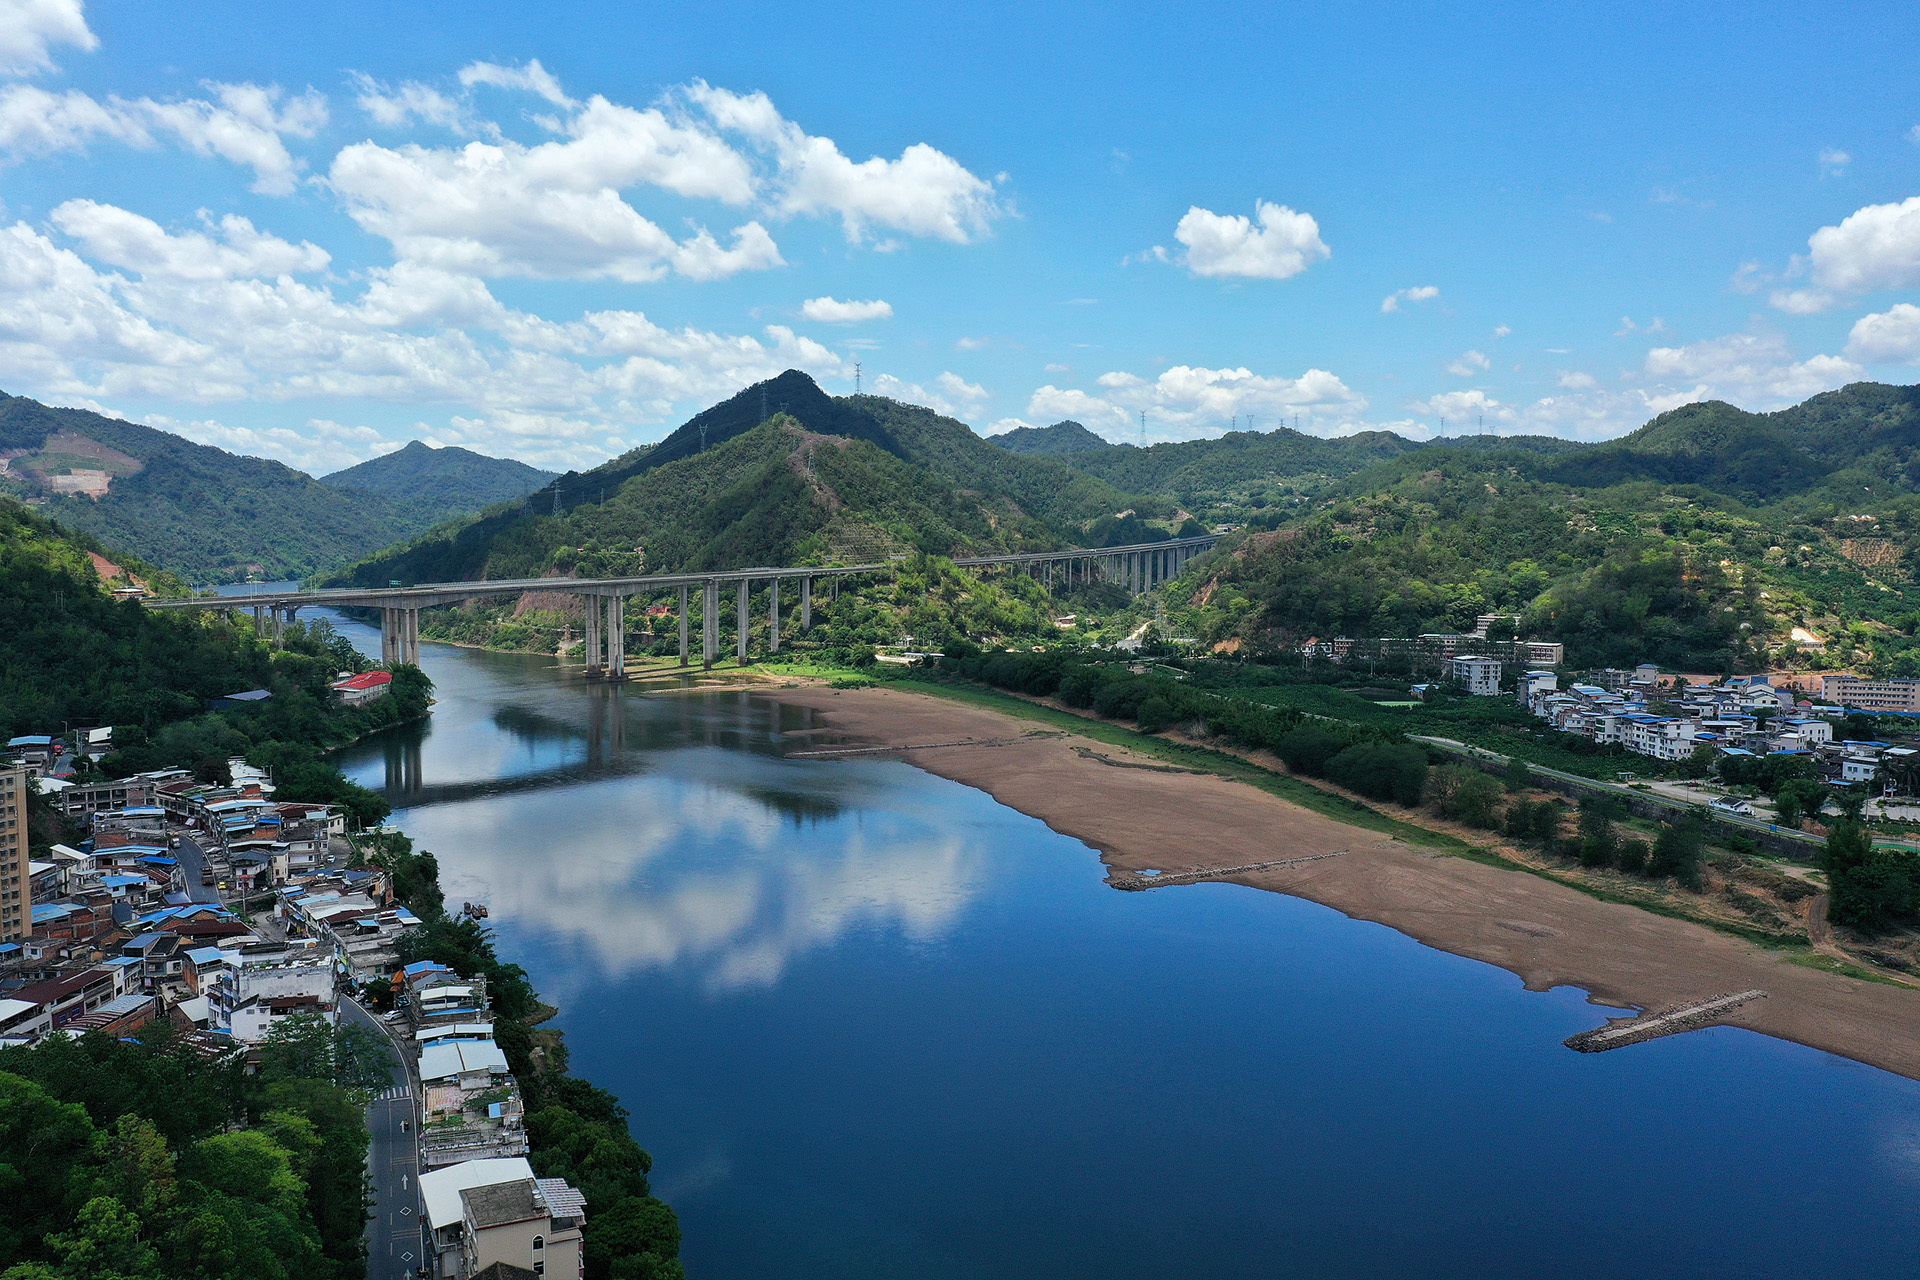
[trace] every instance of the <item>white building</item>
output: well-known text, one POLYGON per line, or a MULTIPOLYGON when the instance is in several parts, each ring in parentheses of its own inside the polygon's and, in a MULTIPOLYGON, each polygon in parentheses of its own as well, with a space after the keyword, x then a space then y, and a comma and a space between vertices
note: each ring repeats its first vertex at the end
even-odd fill
POLYGON ((1473 656, 1469 657, 1455 657, 1452 661, 1453 678, 1463 684, 1469 693, 1476 696, 1497 696, 1500 691, 1502 664, 1499 660, 1485 657, 1473 656))
POLYGON ((336 970, 329 956, 314 947, 289 948, 284 947, 243 948, 234 960, 210 967, 212 980, 205 985, 211 1029, 224 1031, 249 1044, 266 1040, 276 1020, 299 1014, 316 1014, 330 1025, 337 1025, 336 970))
POLYGON ((579 1274, 584 1198, 562 1179, 536 1179, 525 1157, 471 1160, 419 1175, 418 1185, 432 1242, 431 1274, 437 1280, 464 1280, 496 1262, 529 1270, 537 1275, 572 1278, 579 1274))

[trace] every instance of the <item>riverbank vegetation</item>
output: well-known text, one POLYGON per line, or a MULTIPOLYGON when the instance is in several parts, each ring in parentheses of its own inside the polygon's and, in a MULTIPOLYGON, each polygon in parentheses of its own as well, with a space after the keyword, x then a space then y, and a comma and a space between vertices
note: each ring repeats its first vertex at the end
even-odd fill
POLYGON ((630 1134, 628 1112, 610 1092, 568 1073, 568 1051, 560 1031, 538 1025, 551 1011, 542 1006, 524 968, 499 959, 490 932, 473 919, 446 913, 436 859, 396 831, 363 834, 357 844, 363 862, 389 871, 398 897, 424 922, 402 940, 402 963, 431 959, 465 977, 484 977, 493 1014, 494 1034, 522 1091, 533 1167, 537 1176, 563 1178, 584 1193, 588 1211, 583 1244, 586 1280, 685 1280, 679 1259, 680 1227, 671 1207, 651 1194, 648 1177, 652 1159, 630 1134))
POLYGON ((258 1074, 249 1074, 241 1053, 211 1057, 170 1022, 151 1023, 131 1038, 51 1036, 35 1047, 0 1050, 0 1182, 9 1194, 9 1210, 0 1224, 0 1266, 5 1280, 358 1280, 365 1268, 363 1179, 368 1137, 363 1116, 368 1086, 386 1067, 356 1051, 335 1053, 329 1029, 278 1028, 261 1052, 258 1074))
MULTIPOLYGON (((291 625, 277 650, 255 631, 251 619, 214 612, 156 611, 114 596, 96 566, 106 549, 12 503, 0 501, 0 738, 29 733, 58 734, 74 726, 112 726, 113 754, 84 764, 79 780, 208 762, 210 768, 238 755, 272 772, 280 799, 341 805, 358 823, 377 823, 389 811, 383 799, 347 781, 323 754, 369 733, 426 715, 432 686, 414 667, 396 669, 390 695, 359 707, 342 707, 327 686, 341 673, 366 670, 368 662, 324 621, 291 625), (254 689, 272 696, 251 706, 208 711, 209 701, 254 689)), ((157 589, 185 594, 179 582, 136 561, 110 561, 157 589)))

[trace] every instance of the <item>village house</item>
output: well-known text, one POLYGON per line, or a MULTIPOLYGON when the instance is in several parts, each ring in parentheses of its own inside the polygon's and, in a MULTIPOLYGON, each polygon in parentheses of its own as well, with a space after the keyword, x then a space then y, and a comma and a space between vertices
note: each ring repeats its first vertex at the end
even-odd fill
POLYGON ((525 1157, 472 1160, 419 1175, 418 1183, 432 1249, 431 1274, 437 1280, 470 1280, 496 1264, 525 1268, 537 1275, 573 1278, 580 1273, 581 1230, 585 1217, 584 1196, 562 1179, 536 1179, 525 1157))

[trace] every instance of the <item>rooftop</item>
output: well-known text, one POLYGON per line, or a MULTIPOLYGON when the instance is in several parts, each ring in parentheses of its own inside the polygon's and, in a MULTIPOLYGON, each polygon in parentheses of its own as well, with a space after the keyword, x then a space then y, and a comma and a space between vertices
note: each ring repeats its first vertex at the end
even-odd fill
POLYGON ((463 1217, 461 1192, 475 1188, 516 1181, 533 1181, 533 1172, 529 1163, 524 1157, 472 1160, 420 1175, 418 1184, 430 1228, 436 1230, 461 1222, 463 1217))

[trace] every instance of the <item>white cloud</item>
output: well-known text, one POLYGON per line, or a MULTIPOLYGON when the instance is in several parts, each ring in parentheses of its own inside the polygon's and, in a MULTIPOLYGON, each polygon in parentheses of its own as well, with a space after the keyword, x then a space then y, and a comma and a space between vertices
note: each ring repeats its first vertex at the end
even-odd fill
POLYGON ((86 25, 81 0, 8 0, 0 5, 0 74, 27 75, 55 68, 50 51, 53 46, 66 45, 88 52, 98 47, 98 39, 86 25))
POLYGON ((1836 177, 1843 175, 1852 158, 1846 151, 1833 148, 1823 148, 1818 154, 1818 166, 1823 176, 1836 177))
POLYGON ((1380 308, 1382 315, 1400 311, 1403 303, 1427 301, 1439 296, 1440 290, 1438 286, 1428 285, 1401 289, 1383 299, 1380 308))
POLYGON ((1858 293, 1920 286, 1920 195, 1896 204, 1867 205, 1833 226, 1822 227, 1810 236, 1808 260, 1813 280, 1820 288, 1841 293, 1858 293))
POLYGON ((1490 368, 1490 359, 1479 350, 1469 350, 1460 357, 1448 363, 1445 367, 1447 372, 1459 377, 1471 377, 1490 368))
POLYGON ((977 412, 980 403, 990 398, 992 394, 978 384, 971 383, 949 371, 941 374, 930 386, 904 381, 890 374, 881 374, 871 380, 871 393, 914 404, 923 405, 947 416, 964 420, 977 412))
POLYGON ((1369 401, 1325 370, 1310 370, 1295 379, 1257 375, 1247 369, 1213 369, 1175 365, 1152 380, 1117 370, 1096 378, 1101 394, 1047 385, 1032 393, 1024 418, 1050 423, 1067 417, 1125 440, 1138 436, 1138 411, 1146 409, 1150 434, 1159 440, 1200 438, 1226 432, 1237 417, 1248 417, 1276 425, 1301 415, 1303 427, 1327 436, 1355 427, 1369 401))
POLYGON ((807 299, 802 305, 801 312, 806 319, 824 323, 855 323, 876 319, 891 318, 894 313, 891 304, 883 300, 839 300, 829 296, 807 299))
POLYGON ((1614 336, 1624 336, 1638 332, 1653 333, 1662 332, 1666 330, 1663 319, 1657 315, 1646 325, 1639 325, 1629 317, 1623 316, 1620 323, 1622 327, 1614 332, 1614 336))
POLYGON ((1590 390, 1598 385, 1597 380, 1591 375, 1582 371, 1569 370, 1558 373, 1555 383, 1562 388, 1572 390, 1590 390))
POLYGON ((464 98, 444 94, 432 87, 411 80, 396 86, 388 86, 356 71, 353 78, 359 89, 356 104, 379 125, 389 128, 403 128, 418 122, 438 126, 463 135, 486 131, 488 127, 475 121, 464 98))
POLYGON ((1321 237, 1314 217, 1264 200, 1256 202, 1256 220, 1239 215, 1220 215, 1192 205, 1176 226, 1174 237, 1185 248, 1180 260, 1193 274, 1205 277, 1284 279, 1299 274, 1315 262, 1330 256, 1330 250, 1321 237))
POLYGON ((1043 372, 1050 374, 1062 374, 1071 372, 1070 366, 1058 363, 1049 363, 1044 366, 1043 372))
POLYGON ((872 227, 963 244, 986 232, 993 220, 1004 213, 993 182, 976 176, 951 157, 924 143, 911 144, 894 161, 875 156, 856 164, 831 139, 811 135, 780 115, 765 93, 739 94, 695 81, 683 95, 722 131, 738 134, 772 158, 776 170, 772 204, 781 214, 838 215, 849 239, 858 243, 872 227))
POLYGON ((198 154, 217 156, 255 171, 253 191, 282 196, 294 191, 302 164, 288 152, 283 137, 312 137, 328 118, 325 97, 312 91, 288 98, 278 86, 211 83, 214 99, 155 100, 110 98, 103 102, 75 90, 56 95, 28 85, 10 85, 0 92, 0 157, 13 162, 27 156, 82 149, 95 139, 107 139, 146 149, 167 136, 198 154))
POLYGON ((1724 398, 1749 410, 1781 408, 1863 376, 1861 366, 1841 357, 1818 355, 1804 361, 1795 360, 1784 338, 1774 333, 1741 333, 1677 347, 1651 349, 1645 359, 1644 373, 1686 399, 1724 398))
POLYGON ((201 218, 210 231, 171 235, 151 220, 120 208, 84 199, 68 201, 54 208, 49 219, 65 234, 81 243, 91 258, 150 276, 168 276, 198 280, 273 276, 320 271, 330 263, 330 255, 309 241, 298 245, 258 231, 248 219, 230 214, 216 221, 203 210, 201 218))
POLYGON ((1511 327, 1505 324, 1497 325, 1493 332, 1493 336, 1497 339, 1503 339, 1511 335, 1513 331, 1511 327))
POLYGON ((1836 300, 1833 295, 1823 290, 1822 289, 1773 290, 1769 297, 1770 306, 1794 315, 1817 314, 1830 308, 1836 300))
POLYGON ((1863 361, 1920 365, 1920 306, 1900 302, 1885 312, 1863 316, 1852 327, 1847 348, 1848 355, 1863 361))
POLYGON ((578 105, 562 91, 558 81, 535 59, 516 67, 477 61, 459 71, 458 78, 463 86, 483 85, 534 93, 552 104, 569 108, 578 105))

